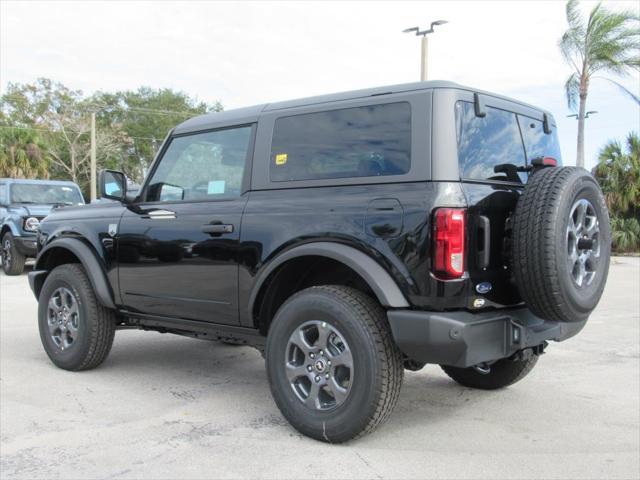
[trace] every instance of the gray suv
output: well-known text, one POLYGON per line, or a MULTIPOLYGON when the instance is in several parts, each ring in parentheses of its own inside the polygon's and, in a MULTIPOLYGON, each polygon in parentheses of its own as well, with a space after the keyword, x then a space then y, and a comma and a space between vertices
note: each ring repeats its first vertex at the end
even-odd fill
POLYGON ((84 205, 84 200, 79 188, 75 183, 66 181, 32 180, 0 178, 0 237, 1 243, 0 254, 4 273, 8 275, 18 275, 23 272, 25 262, 28 257, 35 257, 37 253, 36 237, 40 221, 50 213, 52 209, 63 206, 78 205, 84 205))

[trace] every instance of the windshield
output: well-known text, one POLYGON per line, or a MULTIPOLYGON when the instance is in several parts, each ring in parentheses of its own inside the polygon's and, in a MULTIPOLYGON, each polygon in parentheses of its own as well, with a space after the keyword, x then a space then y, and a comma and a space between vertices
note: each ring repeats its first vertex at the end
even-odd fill
POLYGON ((84 201, 77 187, 55 184, 12 184, 10 190, 10 203, 60 204, 59 203, 72 205, 77 204, 84 204, 84 201))

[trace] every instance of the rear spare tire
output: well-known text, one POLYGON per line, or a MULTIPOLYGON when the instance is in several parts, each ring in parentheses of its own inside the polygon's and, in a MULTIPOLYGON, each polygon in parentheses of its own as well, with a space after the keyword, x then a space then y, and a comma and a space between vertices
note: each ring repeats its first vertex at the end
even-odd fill
POLYGON ((585 169, 572 167, 542 169, 532 175, 517 203, 514 220, 512 251, 514 277, 521 297, 534 314, 546 320, 570 322, 585 320, 595 308, 603 292, 609 268, 611 236, 609 218, 603 195, 595 179, 585 169))

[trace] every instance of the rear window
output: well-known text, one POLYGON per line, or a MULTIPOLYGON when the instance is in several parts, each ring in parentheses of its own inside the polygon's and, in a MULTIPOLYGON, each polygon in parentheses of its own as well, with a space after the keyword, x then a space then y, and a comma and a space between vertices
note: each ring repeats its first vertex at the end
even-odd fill
POLYGON ((561 164, 561 151, 555 127, 550 134, 544 134, 543 122, 526 116, 518 115, 518 119, 520 126, 529 164, 532 159, 539 157, 552 157, 557 160, 559 166, 561 164))
POLYGON ((526 159, 517 119, 514 113, 490 107, 485 107, 486 115, 482 117, 476 117, 473 103, 458 101, 455 106, 457 135, 458 157, 461 177, 469 179, 490 180, 499 180, 517 182, 526 182, 527 175, 522 172, 517 172, 515 168, 525 166, 526 159))
POLYGON ((550 134, 545 134, 542 121, 511 112, 491 107, 485 107, 486 115, 482 117, 476 117, 473 103, 460 101, 455 105, 457 135, 458 157, 461 179, 498 180, 522 183, 526 182, 528 174, 516 170, 530 163, 534 158, 548 156, 556 159, 561 165, 561 154, 557 134, 554 128, 550 134))
POLYGON ((342 109, 280 118, 275 121, 270 161, 270 180, 276 182, 299 180, 311 180, 358 177, 388 176, 405 174, 410 170, 411 132, 411 110, 409 102, 401 102, 342 109))

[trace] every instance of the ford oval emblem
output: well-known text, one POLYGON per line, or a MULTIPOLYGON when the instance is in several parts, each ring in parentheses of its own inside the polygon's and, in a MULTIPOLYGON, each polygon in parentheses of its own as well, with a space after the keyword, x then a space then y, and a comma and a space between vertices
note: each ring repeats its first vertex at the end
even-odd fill
POLYGON ((489 282, 482 282, 478 284, 477 284, 475 288, 478 293, 483 295, 488 293, 490 292, 492 288, 492 284, 489 282))

